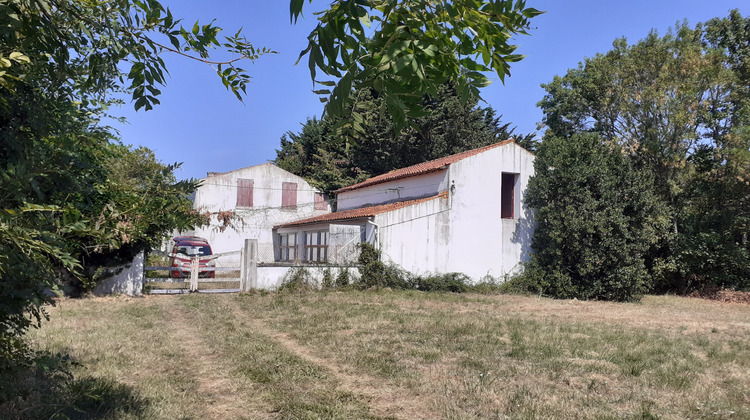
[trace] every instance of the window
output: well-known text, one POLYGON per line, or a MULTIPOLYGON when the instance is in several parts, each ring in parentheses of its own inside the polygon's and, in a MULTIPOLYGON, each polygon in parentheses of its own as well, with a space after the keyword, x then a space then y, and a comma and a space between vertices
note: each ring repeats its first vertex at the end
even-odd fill
POLYGON ((327 206, 326 199, 325 195, 322 193, 315 193, 315 197, 314 208, 316 210, 327 210, 327 206))
POLYGON ((297 183, 282 182, 282 209, 297 209, 297 183))
POLYGON ((177 246, 174 253, 180 253, 192 257, 199 256, 212 255, 210 246, 206 245, 181 245, 177 246))
POLYGON ((297 248, 296 233, 289 233, 285 234, 279 234, 279 243, 278 247, 279 253, 278 261, 292 261, 296 260, 297 248))
POLYGON ((328 259, 328 231, 318 231, 316 232, 305 232, 305 261, 314 262, 326 262, 328 259))
POLYGON ((516 192, 516 185, 518 178, 518 174, 508 173, 502 173, 501 184, 501 218, 508 219, 514 219, 516 215, 516 199, 517 201, 516 192))
POLYGON ((253 207, 253 189, 254 181, 251 179, 237 179, 237 196, 236 207, 253 207))

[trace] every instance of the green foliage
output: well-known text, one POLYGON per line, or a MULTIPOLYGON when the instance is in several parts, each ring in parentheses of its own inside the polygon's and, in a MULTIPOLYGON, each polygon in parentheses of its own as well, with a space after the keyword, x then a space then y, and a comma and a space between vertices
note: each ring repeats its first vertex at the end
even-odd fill
POLYGON ((369 243, 364 242, 359 245, 360 249, 360 253, 358 261, 360 265, 360 277, 358 285, 361 289, 375 288, 383 288, 388 287, 394 289, 405 289, 409 288, 409 274, 399 267, 392 264, 387 264, 381 261, 381 252, 369 243))
POLYGON ((622 301, 635 300, 651 286, 645 264, 645 255, 662 235, 668 221, 664 209, 650 187, 653 183, 650 174, 634 167, 619 146, 604 142, 597 134, 575 134, 569 138, 546 137, 539 150, 535 163, 535 175, 530 181, 525 202, 534 210, 537 224, 532 243, 534 253, 525 273, 529 285, 533 285, 544 294, 561 298, 598 299, 622 301))
POLYGON ((281 284, 278 289, 279 292, 292 293, 298 293, 318 290, 319 288, 317 283, 309 271, 304 267, 292 267, 287 272, 282 279, 281 284))
MULTIPOLYGON (((403 128, 409 119, 423 114, 420 103, 424 94, 437 97, 438 87, 448 82, 455 83, 463 98, 479 98, 479 88, 489 85, 490 81, 484 73, 493 70, 502 81, 510 72, 510 64, 521 60, 524 56, 514 53, 516 46, 508 44, 516 34, 527 34, 530 19, 542 13, 532 8, 527 8, 524 0, 486 1, 462 0, 424 2, 412 0, 338 0, 331 3, 327 10, 316 15, 319 23, 308 37, 308 46, 300 55, 300 61, 306 54, 313 83, 324 86, 317 92, 326 104, 326 113, 345 116, 344 125, 361 135, 368 132, 362 122, 362 115, 356 106, 357 98, 350 95, 351 90, 372 89, 384 98, 386 106, 398 128, 403 128), (318 77, 318 69, 332 79, 323 80, 318 77)), ((304 0, 291 1, 292 20, 296 21, 302 11, 304 0)))
POLYGON ((331 269, 326 268, 323 273, 323 276, 321 284, 323 289, 332 289, 335 285, 335 280, 330 270, 331 269))
POLYGON ((22 78, 44 78, 53 90, 63 89, 84 108, 93 107, 106 100, 111 92, 121 90, 130 91, 136 109, 150 109, 158 103, 159 86, 164 85, 166 68, 159 54, 169 52, 217 66, 218 73, 224 85, 240 99, 249 79, 244 70, 234 65, 241 60, 253 60, 272 51, 266 48, 256 48, 239 33, 223 38, 218 37, 222 28, 197 22, 185 28, 159 1, 140 1, 96 2, 77 0, 11 0, 0 5, 0 21, 4 22, 1 36, 4 42, 0 48, 0 84, 9 89, 22 78), (217 47, 235 55, 234 59, 222 62, 210 61, 210 50, 217 47))
POLYGON ((335 282, 335 287, 337 288, 341 288, 349 286, 350 282, 350 274, 348 269, 344 268, 345 269, 341 269, 336 277, 335 282))
MULTIPOLYGON (((173 174, 176 165, 162 165, 148 149, 132 149, 118 144, 114 130, 100 123, 116 93, 131 92, 135 108, 149 109, 158 102, 158 86, 164 83, 165 66, 159 54, 169 50, 207 62, 209 49, 216 45, 246 58, 256 58, 259 52, 236 35, 222 44, 217 38, 220 29, 211 25, 196 25, 189 31, 179 26, 177 20, 157 1, 96 2, 73 0, 32 1, 13 0, 0 3, 0 176, 0 371, 31 360, 22 336, 31 326, 39 326, 58 281, 78 292, 93 286, 102 266, 129 260, 135 253, 158 242, 176 228, 191 226, 202 220, 192 212, 188 195, 197 187, 193 180, 177 182, 173 174), (166 37, 174 48, 160 44, 155 37, 166 37)), ((234 68, 221 74, 229 88, 237 94, 245 89, 241 70, 234 68)))
POLYGON ((750 122, 750 49, 747 45, 750 34, 750 18, 743 18, 736 9, 726 18, 716 18, 692 28, 683 23, 661 38, 654 32, 632 46, 623 39, 616 40, 611 51, 587 59, 575 69, 545 85, 547 94, 539 104, 545 114, 544 120, 550 136, 569 137, 577 133, 592 132, 619 146, 634 166, 652 173, 652 189, 668 211, 670 230, 663 230, 658 242, 648 253, 645 263, 654 277, 656 290, 684 291, 712 284, 727 287, 747 288, 750 245, 746 239, 750 230, 750 138, 747 128, 750 122))
POLYGON ((470 290, 469 284, 471 282, 469 277, 461 273, 447 273, 443 274, 436 274, 423 277, 419 276, 414 277, 410 282, 410 286, 415 289, 428 292, 443 292, 464 293, 470 290))
POLYGON ((275 162, 279 167, 306 178, 315 186, 329 192, 386 172, 515 137, 529 147, 534 147, 534 134, 516 135, 511 123, 502 123, 493 108, 480 108, 477 101, 464 101, 450 84, 438 87, 438 96, 433 99, 425 97, 422 103, 426 114, 410 120, 413 127, 397 133, 395 126, 384 110, 384 100, 372 91, 364 89, 356 92, 364 118, 362 123, 367 129, 354 140, 338 128, 341 118, 325 115, 322 120, 308 119, 299 133, 288 132, 282 138, 275 162))

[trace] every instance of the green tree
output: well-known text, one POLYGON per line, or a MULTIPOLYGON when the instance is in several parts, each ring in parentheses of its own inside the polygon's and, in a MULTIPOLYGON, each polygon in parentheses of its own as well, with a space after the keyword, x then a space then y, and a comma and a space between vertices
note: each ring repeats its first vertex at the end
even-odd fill
POLYGON ((569 137, 577 133, 592 132, 620 145, 636 166, 652 172, 654 190, 669 209, 671 227, 650 254, 648 264, 657 279, 657 290, 680 290, 699 288, 708 283, 733 287, 748 287, 743 281, 748 263, 748 207, 750 162, 746 132, 748 121, 748 40, 750 22, 733 10, 728 18, 715 19, 692 28, 683 23, 661 38, 654 32, 631 46, 623 39, 616 40, 611 51, 587 59, 575 69, 545 85, 547 93, 540 103, 549 135, 569 137))
MULTIPOLYGON (((308 179, 314 185, 328 192, 389 171, 471 149, 514 137, 515 128, 509 123, 503 123, 492 107, 483 108, 478 106, 478 101, 464 101, 453 86, 440 86, 436 98, 425 96, 421 105, 426 115, 410 119, 410 127, 399 131, 387 113, 381 112, 385 102, 370 90, 356 92, 363 117, 363 126, 367 129, 353 141, 340 129, 339 117, 324 116, 322 120, 310 119, 303 125, 299 133, 289 132, 282 136, 275 163, 284 169, 308 179)), ((534 134, 515 136, 532 145, 534 134)))
POLYGON ((525 202, 534 210, 537 225, 532 242, 533 255, 526 267, 524 282, 531 289, 553 297, 626 301, 634 300, 650 289, 650 282, 645 260, 648 251, 660 237, 668 222, 665 210, 651 188, 652 177, 648 172, 635 168, 619 145, 605 141, 596 134, 573 134, 570 138, 546 136, 539 149, 535 162, 535 176, 530 180, 525 202))
MULTIPOLYGON (((425 94, 435 98, 441 85, 452 82, 464 99, 479 98, 479 89, 491 83, 484 72, 494 71, 502 81, 510 72, 510 64, 521 60, 524 56, 514 53, 516 46, 509 44, 514 35, 527 33, 530 19, 543 12, 527 7, 525 0, 478 1, 473 0, 337 0, 317 16, 319 23, 308 37, 308 47, 300 54, 300 59, 306 55, 314 84, 322 85, 323 89, 316 91, 326 103, 326 113, 351 117, 345 124, 360 134, 366 133, 356 102, 358 97, 350 94, 352 90, 371 89, 384 99, 386 107, 397 127, 402 128, 407 122, 407 118, 422 115, 421 103, 425 94), (317 75, 319 69, 331 79, 321 80, 317 75)), ((304 0, 291 0, 292 19, 296 20, 302 12, 304 0)))
MULTIPOLYGON (((126 161, 139 154, 117 145, 112 129, 99 123, 115 92, 132 92, 135 107, 149 109, 157 100, 165 69, 159 53, 168 48, 206 62, 209 47, 218 45, 252 59, 266 50, 256 50, 237 35, 220 43, 217 38, 218 28, 211 25, 194 25, 190 30, 181 27, 158 2, 114 2, 14 0, 0 3, 0 184, 0 377, 0 384, 13 384, 12 371, 28 362, 29 351, 23 341, 23 333, 44 318, 44 305, 51 302, 48 290, 55 288, 55 277, 71 277, 78 283, 87 283, 87 267, 109 254, 134 251, 156 241, 178 225, 195 221, 194 215, 186 213, 188 192, 196 187, 193 182, 175 183, 169 167, 143 166, 149 176, 138 183, 117 167, 117 160, 126 161), (152 37, 163 36, 172 47, 160 46, 152 37)), ((232 62, 224 63, 221 75, 228 87, 239 94, 246 80, 232 62)), ((7 389, 0 389, 0 399, 6 396, 7 389)))

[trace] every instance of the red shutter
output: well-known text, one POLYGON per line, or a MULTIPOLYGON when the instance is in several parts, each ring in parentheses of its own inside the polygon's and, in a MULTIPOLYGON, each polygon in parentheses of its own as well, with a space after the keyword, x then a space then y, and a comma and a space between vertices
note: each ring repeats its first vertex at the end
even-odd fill
POLYGON ((297 205, 297 184, 293 183, 283 182, 282 185, 282 208, 287 209, 296 209, 297 205))
POLYGON ((251 179, 237 179, 237 196, 236 207, 253 207, 253 191, 254 181, 251 179))
POLYGON ((316 193, 315 196, 315 200, 314 209, 317 210, 327 210, 327 205, 325 199, 325 195, 322 193, 316 193))

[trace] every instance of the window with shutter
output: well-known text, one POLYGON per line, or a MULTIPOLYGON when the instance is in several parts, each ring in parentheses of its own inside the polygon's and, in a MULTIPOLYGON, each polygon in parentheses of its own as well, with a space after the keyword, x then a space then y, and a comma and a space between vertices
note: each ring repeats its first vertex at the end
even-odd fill
POLYGON ((297 209, 297 183, 282 182, 282 209, 297 209))
POLYGON ((251 179, 237 179, 237 196, 236 207, 253 207, 253 191, 254 181, 251 179))

